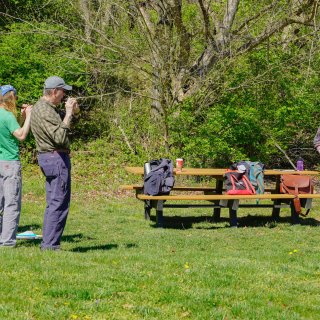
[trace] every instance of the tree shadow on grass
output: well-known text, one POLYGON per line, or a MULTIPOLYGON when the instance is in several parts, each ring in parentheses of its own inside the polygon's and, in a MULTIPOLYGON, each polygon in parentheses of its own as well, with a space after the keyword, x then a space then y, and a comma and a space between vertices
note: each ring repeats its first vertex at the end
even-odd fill
MULTIPOLYGON (((164 216, 163 220, 164 222, 164 228, 169 229, 188 229, 192 228, 199 229, 213 229, 230 228, 230 219, 227 217, 221 217, 218 221, 214 221, 213 217, 206 215, 208 216, 199 216, 195 217, 189 216, 185 217, 177 216, 164 216)), ((277 226, 277 224, 291 224, 292 220, 290 216, 280 217, 276 220, 270 216, 258 215, 248 215, 246 216, 238 217, 238 228, 249 227, 262 227, 273 228, 277 226)), ((312 218, 300 218, 300 225, 314 226, 315 227, 320 226, 320 221, 312 218)), ((155 216, 151 216, 151 220, 155 223, 151 226, 157 228, 155 216)))
POLYGON ((95 240, 95 238, 83 235, 82 233, 77 233, 79 234, 63 235, 62 234, 61 241, 63 241, 73 243, 77 243, 82 241, 85 240, 95 240))
POLYGON ((103 250, 103 251, 107 250, 116 249, 118 248, 118 245, 116 244, 108 244, 104 245, 100 245, 84 247, 77 247, 67 251, 73 252, 77 252, 82 253, 90 251, 103 250))
MULTIPOLYGON (((77 247, 70 250, 68 251, 75 252, 85 252, 99 250, 105 250, 118 249, 119 245, 117 244, 107 244, 105 245, 99 245, 84 247, 77 247)), ((133 243, 128 243, 124 245, 127 249, 134 248, 138 247, 137 244, 133 243)))

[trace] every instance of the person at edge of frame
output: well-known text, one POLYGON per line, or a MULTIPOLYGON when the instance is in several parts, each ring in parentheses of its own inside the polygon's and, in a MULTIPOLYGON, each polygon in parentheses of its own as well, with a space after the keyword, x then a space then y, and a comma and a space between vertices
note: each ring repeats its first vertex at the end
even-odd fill
POLYGON ((0 247, 16 247, 16 235, 20 218, 21 208, 22 179, 21 172, 21 166, 19 150, 19 141, 25 140, 30 130, 30 120, 32 109, 32 105, 22 104, 21 119, 24 123, 21 128, 17 120, 17 90, 11 85, 4 85, 0 87, 0 247))
POLYGON ((320 154, 320 127, 319 127, 313 141, 314 146, 319 154, 320 154))
POLYGON ((35 138, 38 155, 38 163, 46 179, 46 206, 44 216, 42 234, 41 250, 60 250, 60 242, 66 223, 69 210, 71 195, 71 172, 69 131, 72 117, 80 111, 76 98, 67 98, 65 102, 65 114, 62 120, 56 107, 63 101, 67 93, 72 90, 72 86, 66 84, 64 80, 57 76, 51 76, 45 80, 43 95, 36 103, 33 108, 31 119, 31 129, 35 138))

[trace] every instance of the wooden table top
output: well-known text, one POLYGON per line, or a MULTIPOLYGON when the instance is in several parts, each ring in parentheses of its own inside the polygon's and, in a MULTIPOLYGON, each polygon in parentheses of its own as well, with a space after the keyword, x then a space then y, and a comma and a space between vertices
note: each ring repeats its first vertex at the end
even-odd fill
MULTIPOLYGON (((219 177, 223 176, 226 171, 226 168, 183 168, 182 171, 177 172, 174 168, 174 175, 184 175, 205 176, 214 176, 219 177)), ((275 176, 291 174, 300 175, 319 175, 320 171, 313 171, 309 170, 299 171, 292 170, 272 169, 268 169, 264 171, 264 176, 275 176)), ((125 167, 125 171, 138 175, 144 175, 144 167, 125 167)))

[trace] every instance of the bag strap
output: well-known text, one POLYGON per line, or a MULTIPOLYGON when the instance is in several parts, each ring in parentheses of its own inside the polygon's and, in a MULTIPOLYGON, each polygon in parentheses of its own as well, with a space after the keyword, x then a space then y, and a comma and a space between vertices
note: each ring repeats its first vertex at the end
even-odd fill
MULTIPOLYGON (((295 197, 293 201, 294 201, 294 205, 295 209, 299 215, 305 217, 309 214, 310 210, 311 209, 307 209, 305 213, 302 213, 301 208, 299 195, 298 197, 298 184, 295 185, 294 195, 295 197)), ((288 193, 290 193, 289 190, 283 181, 282 182, 282 186, 284 190, 288 193)))
MULTIPOLYGON (((283 181, 282 182, 282 187, 289 195, 290 193, 290 191, 283 181)), ((298 195, 298 193, 296 193, 296 188, 295 190, 295 194, 293 195, 298 195)))
POLYGON ((255 194, 255 190, 248 178, 244 175, 243 178, 245 184, 247 189, 250 189, 248 190, 252 191, 253 194, 255 194))
MULTIPOLYGON (((298 186, 296 183, 294 190, 294 196, 295 198, 293 200, 293 204, 296 212, 300 215, 302 215, 301 207, 301 203, 299 198, 298 195, 299 194, 298 191, 298 186)), ((289 190, 285 184, 283 182, 283 186, 285 190, 289 193, 289 190)))
POLYGON ((301 211, 300 215, 304 217, 305 217, 309 214, 310 210, 311 209, 307 209, 305 213, 302 213, 301 211))
POLYGON ((229 176, 232 184, 232 190, 236 190, 235 183, 237 181, 238 181, 236 177, 234 175, 230 174, 229 176))

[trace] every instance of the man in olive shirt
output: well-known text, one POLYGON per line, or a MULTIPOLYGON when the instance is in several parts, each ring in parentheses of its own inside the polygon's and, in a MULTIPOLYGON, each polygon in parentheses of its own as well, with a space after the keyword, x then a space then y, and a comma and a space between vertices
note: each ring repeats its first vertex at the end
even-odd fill
POLYGON ((63 100, 66 91, 71 91, 72 87, 66 84, 62 78, 55 76, 51 76, 45 82, 43 95, 34 106, 31 118, 31 129, 35 138, 38 155, 38 162, 41 169, 46 178, 46 201, 47 203, 44 215, 43 230, 42 229, 43 239, 41 245, 41 250, 59 250, 61 237, 65 226, 69 210, 71 191, 71 175, 70 177, 71 166, 69 154, 70 152, 70 144, 68 136, 70 128, 70 124, 73 114, 79 112, 79 108, 77 102, 74 98, 68 98, 65 104, 65 115, 62 120, 56 108, 63 100))

